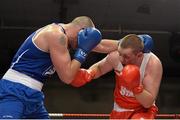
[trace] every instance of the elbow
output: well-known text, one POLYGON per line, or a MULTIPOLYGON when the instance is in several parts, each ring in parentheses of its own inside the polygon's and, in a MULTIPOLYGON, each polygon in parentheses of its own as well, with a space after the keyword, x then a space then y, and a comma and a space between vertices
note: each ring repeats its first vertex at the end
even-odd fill
POLYGON ((143 107, 145 108, 149 108, 154 104, 154 100, 148 100, 150 101, 147 100, 146 102, 142 103, 143 107))
POLYGON ((71 83, 73 80, 73 76, 67 75, 58 75, 61 81, 62 81, 66 84, 71 84, 71 83))
POLYGON ((66 79, 68 80, 64 80, 64 83, 69 84, 71 84, 72 80, 70 79, 66 79))
POLYGON ((150 104, 143 104, 143 107, 146 108, 150 108, 153 104, 154 103, 150 104))
POLYGON ((137 97, 140 104, 145 108, 150 108, 155 102, 156 97, 153 95, 147 92, 142 92, 144 93, 138 96, 137 97), (145 93, 146 93, 146 94, 145 95, 145 93))
POLYGON ((66 84, 72 84, 70 83, 74 80, 73 79, 69 78, 61 78, 62 81, 66 84))
POLYGON ((67 66, 61 67, 63 66, 57 67, 56 68, 56 72, 60 80, 66 84, 70 84, 73 80, 77 72, 76 68, 75 70, 71 68, 69 64, 67 66))

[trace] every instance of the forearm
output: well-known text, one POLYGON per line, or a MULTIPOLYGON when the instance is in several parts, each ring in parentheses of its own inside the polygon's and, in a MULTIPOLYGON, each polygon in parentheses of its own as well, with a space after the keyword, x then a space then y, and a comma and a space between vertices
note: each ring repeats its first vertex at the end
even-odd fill
POLYGON ((109 72, 113 69, 113 67, 111 63, 108 61, 112 60, 110 56, 109 55, 107 56, 100 61, 96 63, 89 68, 90 70, 95 71, 96 75, 95 73, 94 79, 98 78, 103 75, 109 72))
POLYGON ((61 80, 67 84, 71 83, 78 70, 80 69, 81 63, 78 61, 74 59, 73 60, 64 66, 64 68, 62 68, 62 69, 58 71, 59 70, 56 70, 58 75, 61 80))
POLYGON ((93 49, 93 51, 101 53, 109 53, 113 51, 117 50, 118 46, 118 41, 116 40, 106 39, 105 39, 101 40, 101 42, 96 46, 97 47, 93 49))
POLYGON ((99 67, 97 62, 96 64, 93 65, 87 70, 94 71, 95 75, 94 75, 93 79, 95 79, 101 76, 101 74, 102 76, 101 71, 99 67))
POLYGON ((147 108, 151 107, 155 100, 155 96, 154 98, 151 93, 150 93, 146 90, 144 89, 141 93, 137 94, 135 94, 136 99, 138 100, 140 104, 146 108, 147 108))

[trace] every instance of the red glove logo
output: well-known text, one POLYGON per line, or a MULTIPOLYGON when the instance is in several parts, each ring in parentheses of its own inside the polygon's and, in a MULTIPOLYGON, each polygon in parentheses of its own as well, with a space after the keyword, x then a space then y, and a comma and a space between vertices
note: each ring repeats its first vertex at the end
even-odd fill
POLYGON ((121 83, 121 85, 127 87, 127 89, 131 90, 135 94, 142 92, 143 89, 141 85, 140 87, 140 71, 138 66, 134 65, 126 65, 122 70, 119 76, 119 79, 121 83))

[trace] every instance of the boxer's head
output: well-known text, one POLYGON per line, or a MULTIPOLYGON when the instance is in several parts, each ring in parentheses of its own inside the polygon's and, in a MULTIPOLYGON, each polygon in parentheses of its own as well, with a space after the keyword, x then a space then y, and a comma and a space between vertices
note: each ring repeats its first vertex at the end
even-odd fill
POLYGON ((119 54, 122 58, 122 64, 137 64, 142 57, 143 55, 143 51, 144 45, 142 41, 137 35, 133 34, 130 34, 121 39, 119 44, 118 49, 119 54))
POLYGON ((76 48, 77 46, 77 36, 80 30, 81 30, 88 27, 95 27, 94 23, 92 21, 89 17, 85 16, 79 16, 81 17, 76 17, 75 20, 74 18, 70 24, 72 27, 70 34, 71 34, 70 37, 71 35, 70 41, 71 39, 70 43, 72 48, 76 48))

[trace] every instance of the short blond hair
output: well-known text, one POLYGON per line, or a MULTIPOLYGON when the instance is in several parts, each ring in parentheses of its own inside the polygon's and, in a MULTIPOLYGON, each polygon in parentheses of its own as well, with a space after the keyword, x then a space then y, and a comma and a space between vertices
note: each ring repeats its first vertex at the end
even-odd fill
POLYGON ((119 44, 121 48, 129 48, 133 49, 134 52, 138 52, 143 51, 144 47, 144 45, 141 39, 135 34, 128 34, 130 35, 126 35, 125 37, 120 40, 120 44, 119 44))
POLYGON ((75 17, 77 18, 73 19, 71 23, 75 25, 77 25, 81 27, 81 28, 94 27, 95 27, 94 23, 93 22, 90 18, 90 17, 85 16, 81 16, 79 17, 75 17))

